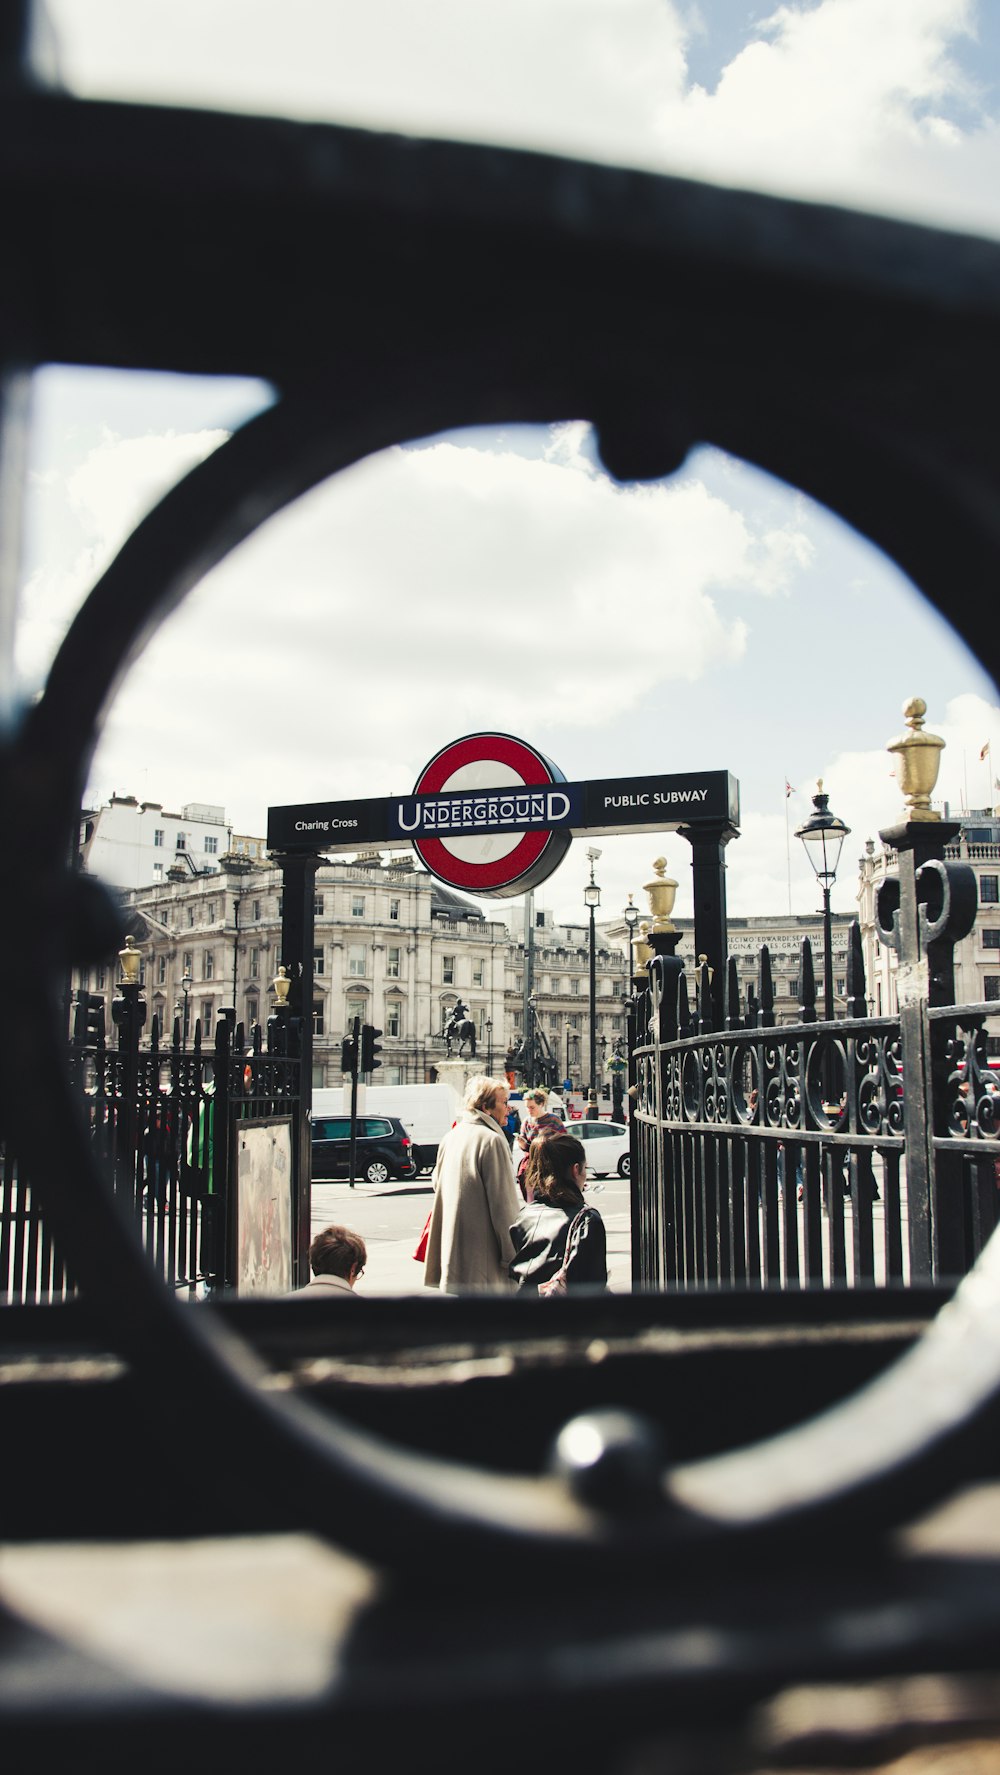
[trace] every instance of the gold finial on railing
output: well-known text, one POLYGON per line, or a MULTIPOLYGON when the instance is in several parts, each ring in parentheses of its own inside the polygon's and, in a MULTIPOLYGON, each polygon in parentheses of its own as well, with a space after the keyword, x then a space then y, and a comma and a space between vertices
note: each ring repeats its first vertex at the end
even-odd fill
POLYGON ((122 984, 133 985, 139 983, 142 957, 136 945, 134 937, 130 934, 125 937, 124 947, 118 952, 122 984))
POLYGON ((644 885, 643 891, 647 894, 653 916, 650 928, 653 934, 676 931, 670 917, 674 907, 678 883, 665 875, 667 863, 665 858, 661 857, 654 861, 655 878, 644 885))
POLYGON ((272 982, 272 987, 275 993, 278 1007, 284 1006, 287 1002, 290 990, 291 981, 287 974, 286 968, 283 964, 278 967, 277 973, 272 982))
POLYGON ((936 784, 940 763, 940 755, 946 743, 941 737, 923 730, 923 719, 926 713, 926 704, 922 698, 912 697, 903 708, 909 731, 889 742, 887 750, 898 757, 896 775, 906 803, 906 822, 937 822, 941 814, 930 807, 930 797, 936 784))

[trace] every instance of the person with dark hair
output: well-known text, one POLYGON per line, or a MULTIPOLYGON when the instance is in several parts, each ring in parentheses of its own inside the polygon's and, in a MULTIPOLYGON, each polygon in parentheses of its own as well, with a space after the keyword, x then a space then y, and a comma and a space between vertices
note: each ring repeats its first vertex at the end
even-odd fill
POLYGON ((365 1242, 359 1234, 343 1226, 331 1225, 321 1231, 313 1240, 309 1249, 310 1264, 313 1275, 311 1281, 293 1292, 296 1298, 307 1296, 336 1296, 353 1293, 355 1284, 364 1271, 367 1255, 365 1242))
POLYGON ((528 1198, 510 1232, 515 1251, 509 1272, 520 1293, 560 1294, 579 1287, 607 1287, 607 1247, 605 1227, 600 1212, 585 1205, 586 1155, 583 1144, 573 1136, 563 1132, 538 1137, 532 1142, 526 1177, 528 1198))

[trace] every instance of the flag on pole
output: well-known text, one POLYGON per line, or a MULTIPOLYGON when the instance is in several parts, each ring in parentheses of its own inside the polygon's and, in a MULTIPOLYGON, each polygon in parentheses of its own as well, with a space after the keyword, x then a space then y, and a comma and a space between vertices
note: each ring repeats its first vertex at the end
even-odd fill
POLYGON ((786 800, 790 797, 791 793, 795 792, 793 788, 786 778, 785 782, 786 800))
POLYGON ((985 761, 986 757, 990 754, 990 741, 988 740, 983 746, 979 755, 981 762, 985 761))

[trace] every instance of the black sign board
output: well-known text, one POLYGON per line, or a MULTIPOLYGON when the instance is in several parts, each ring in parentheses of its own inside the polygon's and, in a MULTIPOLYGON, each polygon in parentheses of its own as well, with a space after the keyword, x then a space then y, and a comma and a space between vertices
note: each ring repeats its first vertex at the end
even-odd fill
POLYGON ((664 831, 718 821, 739 825, 739 789, 735 778, 728 771, 712 771, 521 787, 454 791, 345 802, 327 802, 272 808, 268 810, 267 842, 270 852, 338 853, 371 847, 402 848, 416 838, 496 834, 504 836, 536 830, 565 831, 574 837, 664 831))

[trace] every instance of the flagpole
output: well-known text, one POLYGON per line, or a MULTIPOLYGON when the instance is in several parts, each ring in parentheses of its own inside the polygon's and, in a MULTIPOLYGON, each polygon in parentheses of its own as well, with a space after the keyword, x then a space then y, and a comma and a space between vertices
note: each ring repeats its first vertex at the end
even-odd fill
POLYGON ((969 810, 968 805, 967 761, 967 753, 963 747, 963 780, 964 784, 963 805, 962 811, 966 814, 969 810))
POLYGON ((790 854, 790 843, 788 809, 790 794, 786 778, 786 789, 784 805, 785 809, 786 845, 787 888, 788 900, 788 913, 790 917, 792 913, 790 854))

